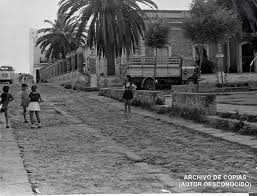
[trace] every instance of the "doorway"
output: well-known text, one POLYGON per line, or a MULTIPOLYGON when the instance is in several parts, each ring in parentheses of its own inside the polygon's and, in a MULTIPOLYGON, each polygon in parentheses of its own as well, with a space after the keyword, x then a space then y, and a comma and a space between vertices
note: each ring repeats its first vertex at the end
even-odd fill
POLYGON ((40 74, 39 69, 36 69, 36 83, 39 83, 40 81, 40 74))
MULTIPOLYGON (((254 57, 254 51, 252 46, 250 45, 252 44, 247 43, 243 45, 242 46, 242 60, 241 58, 242 64, 242 71, 245 72, 250 72, 250 64, 254 57)), ((251 67, 251 72, 254 72, 254 66, 251 67)))

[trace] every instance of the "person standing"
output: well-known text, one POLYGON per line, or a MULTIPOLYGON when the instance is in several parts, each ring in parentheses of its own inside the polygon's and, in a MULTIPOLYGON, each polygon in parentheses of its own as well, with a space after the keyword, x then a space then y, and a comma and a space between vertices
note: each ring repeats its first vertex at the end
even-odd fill
POLYGON ((31 124, 31 128, 35 128, 36 127, 34 123, 34 113, 35 113, 37 120, 38 124, 38 128, 42 127, 39 115, 40 109, 39 103, 43 101, 40 94, 37 90, 37 86, 33 85, 31 88, 32 92, 29 95, 30 102, 29 103, 27 110, 29 111, 30 115, 31 124))
POLYGON ((24 123, 28 123, 26 116, 27 108, 29 104, 30 100, 29 95, 31 91, 29 88, 27 84, 23 83, 22 85, 21 100, 21 105, 23 108, 24 123))
POLYGON ((9 128, 9 124, 8 111, 8 104, 15 99, 13 97, 9 92, 9 86, 4 86, 3 89, 3 93, 1 95, 1 99, 0 103, 2 107, 1 108, 1 113, 4 113, 6 121, 6 128, 9 128))
POLYGON ((124 89, 125 89, 122 99, 123 98, 125 110, 125 114, 128 110, 129 114, 131 111, 131 103, 134 97, 133 92, 133 86, 132 79, 130 75, 127 75, 126 78, 124 85, 124 89))

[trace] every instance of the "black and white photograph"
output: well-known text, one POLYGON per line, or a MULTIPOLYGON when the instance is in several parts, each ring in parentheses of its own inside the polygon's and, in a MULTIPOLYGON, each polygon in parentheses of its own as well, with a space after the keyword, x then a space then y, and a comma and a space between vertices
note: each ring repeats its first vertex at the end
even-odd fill
POLYGON ((125 194, 197 196, 257 196, 257 0, 0 0, 0 196, 55 195, 95 195, 125 194))

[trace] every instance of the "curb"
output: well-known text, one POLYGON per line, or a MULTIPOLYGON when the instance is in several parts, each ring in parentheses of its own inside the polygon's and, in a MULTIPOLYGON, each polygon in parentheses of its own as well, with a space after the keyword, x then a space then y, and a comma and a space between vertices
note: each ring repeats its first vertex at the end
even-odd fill
MULTIPOLYGON (((32 191, 32 186, 29 181, 27 172, 24 166, 23 160, 20 154, 21 152, 19 148, 16 140, 14 137, 12 128, 6 129, 2 127, 6 125, 1 123, 0 126, 0 172, 1 170, 0 177, 0 195, 35 195, 32 191)), ((1 115, 0 120, 1 122, 3 117, 1 115)))

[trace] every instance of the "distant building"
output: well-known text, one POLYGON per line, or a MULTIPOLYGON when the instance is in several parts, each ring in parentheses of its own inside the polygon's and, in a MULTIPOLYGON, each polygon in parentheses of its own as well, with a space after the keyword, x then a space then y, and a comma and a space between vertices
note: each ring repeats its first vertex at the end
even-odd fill
POLYGON ((45 50, 42 55, 41 50, 39 46, 36 47, 36 42, 39 36, 37 33, 37 29, 30 29, 29 34, 29 43, 30 41, 29 48, 30 68, 29 71, 32 76, 33 74, 34 80, 35 81, 37 81, 39 79, 38 76, 38 70, 48 65, 47 60, 45 57, 45 50))
MULTIPOLYGON (((145 14, 149 17, 145 22, 151 21, 155 21, 160 19, 164 21, 170 27, 169 42, 167 45, 160 49, 158 49, 158 57, 174 56, 178 55, 182 57, 184 61, 184 66, 191 65, 198 60, 199 56, 198 46, 193 44, 190 40, 186 38, 182 29, 181 28, 183 18, 188 14, 189 14, 189 10, 144 10, 145 14)), ((255 55, 254 50, 251 46, 251 44, 243 39, 244 31, 241 34, 229 39, 224 45, 223 52, 224 56, 223 60, 225 72, 230 73, 246 73, 250 71, 250 64, 253 59, 255 55)), ((215 44, 205 44, 204 47, 204 55, 205 59, 204 64, 202 67, 202 74, 208 74, 215 73, 215 68, 214 64, 216 63, 217 47, 215 44)), ((133 56, 140 57, 153 57, 155 54, 153 48, 145 46, 144 40, 141 38, 138 48, 133 56)), ((107 75, 107 68, 106 63, 101 63, 97 68, 97 72, 100 76, 100 74, 107 75)), ((87 57, 96 57, 96 53, 93 49, 91 52, 87 52, 87 57)), ((252 67, 251 72, 257 72, 256 62, 252 67)), ((116 71, 120 70, 117 66, 116 71)))

